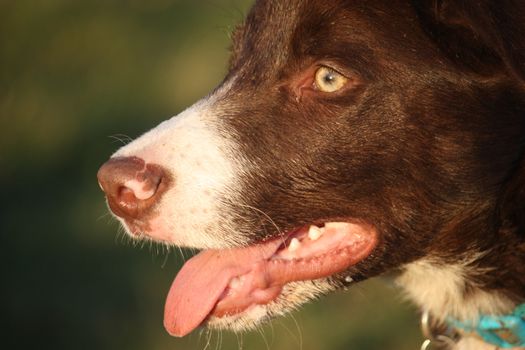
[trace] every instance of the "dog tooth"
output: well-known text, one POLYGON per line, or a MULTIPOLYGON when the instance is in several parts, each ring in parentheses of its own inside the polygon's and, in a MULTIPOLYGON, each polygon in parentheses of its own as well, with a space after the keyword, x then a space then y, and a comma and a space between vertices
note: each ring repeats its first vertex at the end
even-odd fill
POLYGON ((323 230, 320 228, 314 225, 311 225, 308 232, 308 237, 313 241, 317 240, 323 233, 323 230))
POLYGON ((333 229, 344 228, 348 227, 349 224, 345 222, 328 222, 326 223, 325 224, 325 228, 329 228, 333 229))
POLYGON ((346 276, 345 278, 345 282, 349 283, 353 282, 353 278, 350 276, 346 276))
POLYGON ((298 239, 296 238, 292 238, 289 245, 288 250, 292 252, 297 250, 300 246, 300 243, 298 239))

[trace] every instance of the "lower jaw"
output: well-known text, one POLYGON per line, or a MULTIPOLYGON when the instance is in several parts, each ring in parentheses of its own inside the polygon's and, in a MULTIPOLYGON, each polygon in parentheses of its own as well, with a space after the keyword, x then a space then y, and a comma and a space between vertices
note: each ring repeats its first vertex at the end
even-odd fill
POLYGON ((279 270, 284 270, 293 271, 293 273, 282 275, 275 279, 267 286, 263 289, 257 290, 256 294, 252 300, 247 300, 243 303, 236 300, 232 301, 228 299, 228 295, 218 301, 210 315, 218 318, 235 315, 244 312, 251 307, 268 304, 278 298, 281 294, 284 287, 294 282, 311 282, 315 280, 322 279, 344 271, 345 270, 361 259, 361 257, 355 258, 351 257, 351 247, 345 247, 325 255, 307 258, 288 261, 289 260, 276 260, 270 262, 281 266, 277 266, 279 270), (311 269, 304 269, 304 265, 310 265, 318 267, 323 265, 318 261, 325 261, 330 259, 332 265, 330 270, 325 269, 324 273, 318 273, 313 280, 309 278, 312 273, 311 269), (295 271, 302 267, 302 274, 295 271), (293 277, 288 275, 294 275, 293 277))
POLYGON ((336 290, 338 284, 333 282, 330 278, 316 279, 318 280, 306 281, 292 282, 285 285, 278 296, 273 300, 266 304, 258 305, 252 305, 238 313, 219 316, 210 315, 202 325, 209 329, 221 331, 227 330, 235 332, 240 332, 254 330, 274 318, 283 316, 296 310, 301 306, 323 295, 325 295, 336 290))
POLYGON ((311 236, 310 228, 306 227, 292 232, 283 239, 278 239, 248 247, 225 250, 212 250, 204 251, 187 262, 175 280, 168 296, 165 313, 165 326, 171 334, 179 336, 185 335, 200 323, 207 321, 212 324, 228 323, 233 319, 239 319, 255 310, 270 309, 283 298, 283 290, 289 290, 294 283, 309 283, 313 280, 322 279, 344 271, 367 257, 376 246, 378 239, 376 229, 369 224, 359 223, 340 222, 325 224, 322 236, 316 235, 311 236), (198 286, 203 289, 210 288, 210 292, 204 291, 199 292, 207 306, 198 307, 198 296, 188 291, 198 286))

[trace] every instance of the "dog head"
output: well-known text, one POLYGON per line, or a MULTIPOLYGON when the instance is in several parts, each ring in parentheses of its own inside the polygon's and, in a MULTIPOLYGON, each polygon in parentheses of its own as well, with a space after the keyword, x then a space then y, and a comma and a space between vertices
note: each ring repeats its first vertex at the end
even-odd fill
POLYGON ((257 1, 244 23, 235 30, 229 73, 214 91, 193 106, 118 150, 99 172, 99 182, 106 193, 110 208, 132 236, 204 250, 185 265, 171 288, 166 305, 165 324, 170 333, 183 336, 206 320, 213 327, 239 329, 252 326, 271 316, 282 314, 317 296, 402 266, 423 257, 436 256, 441 261, 476 250, 483 251, 496 237, 500 199, 520 160, 525 126, 521 117, 525 106, 519 65, 491 32, 477 32, 476 15, 467 16, 461 8, 441 2, 381 1, 261 1, 257 1))

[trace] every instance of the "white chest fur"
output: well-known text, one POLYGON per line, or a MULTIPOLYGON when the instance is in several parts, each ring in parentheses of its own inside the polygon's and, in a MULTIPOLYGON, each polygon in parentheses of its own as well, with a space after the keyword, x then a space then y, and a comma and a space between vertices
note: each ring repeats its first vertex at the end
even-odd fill
MULTIPOLYGON (((459 320, 474 320, 481 314, 500 314, 509 313, 515 306, 509 299, 499 293, 486 291, 475 285, 475 276, 487 272, 475 268, 474 259, 459 262, 455 264, 443 264, 436 259, 426 258, 406 265, 402 274, 396 279, 396 283, 404 290, 407 296, 423 310, 427 310, 436 319, 443 321, 449 316, 459 320), (469 284, 467 293, 467 280, 469 284)), ((467 337, 459 341, 455 350, 495 350, 497 347, 483 343, 474 338, 467 337)))

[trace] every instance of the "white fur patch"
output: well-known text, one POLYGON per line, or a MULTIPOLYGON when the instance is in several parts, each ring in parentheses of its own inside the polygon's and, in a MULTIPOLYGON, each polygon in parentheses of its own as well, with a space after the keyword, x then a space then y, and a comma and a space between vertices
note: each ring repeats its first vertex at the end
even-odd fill
POLYGON ((444 265, 431 258, 425 258, 405 266, 404 272, 396 281, 406 292, 410 298, 423 310, 428 310, 432 316, 442 321, 448 317, 452 317, 461 320, 476 320, 480 314, 501 314, 510 312, 514 306, 512 302, 503 295, 493 292, 489 293, 475 286, 465 294, 467 276, 472 276, 483 273, 483 271, 475 271, 471 264, 473 260, 460 262, 452 265, 444 265))
MULTIPOLYGON (((409 298, 417 304, 422 310, 426 310, 439 321, 444 322, 448 316, 461 321, 475 320, 482 314, 491 314, 495 315, 509 313, 515 306, 509 299, 498 293, 485 291, 473 285, 468 288, 475 288, 465 293, 467 277, 485 272, 473 267, 473 262, 481 256, 479 254, 468 260, 464 260, 452 265, 447 265, 439 263, 438 259, 425 258, 405 266, 405 271, 396 281, 405 291, 409 298)), ((496 346, 488 344, 469 335, 464 335, 452 350, 498 350, 496 346)))
POLYGON ((144 234, 149 238, 180 246, 203 248, 221 248, 244 243, 245 238, 231 230, 225 234, 220 228, 222 215, 220 204, 226 193, 234 193, 236 185, 235 176, 238 172, 239 164, 234 155, 235 146, 228 140, 220 135, 215 126, 220 117, 214 104, 220 92, 200 101, 180 114, 164 122, 116 152, 112 157, 122 157, 133 156, 141 158, 147 163, 157 164, 168 170, 172 176, 171 186, 163 196, 153 216, 144 226, 149 227, 144 234))

